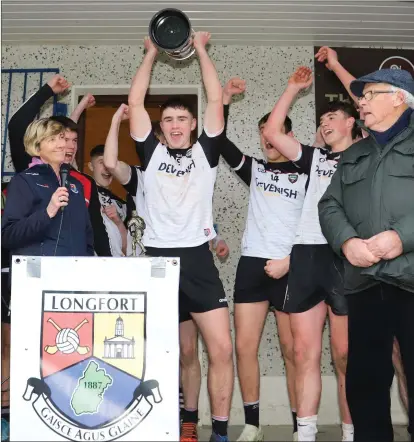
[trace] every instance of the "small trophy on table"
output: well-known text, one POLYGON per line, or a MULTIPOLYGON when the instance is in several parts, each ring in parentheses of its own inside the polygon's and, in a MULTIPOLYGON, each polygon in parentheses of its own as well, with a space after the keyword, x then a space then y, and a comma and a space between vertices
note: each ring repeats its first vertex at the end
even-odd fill
POLYGON ((131 219, 128 221, 127 226, 132 238, 132 248, 133 256, 137 257, 141 255, 146 253, 146 250, 142 242, 142 239, 146 225, 144 219, 138 215, 137 211, 133 209, 131 219), (141 250, 137 254, 137 244, 141 250))

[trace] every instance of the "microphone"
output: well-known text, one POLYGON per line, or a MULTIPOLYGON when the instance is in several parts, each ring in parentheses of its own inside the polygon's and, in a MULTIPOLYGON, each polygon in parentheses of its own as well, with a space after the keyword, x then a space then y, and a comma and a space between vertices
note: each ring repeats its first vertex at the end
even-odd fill
POLYGON ((67 178, 70 172, 70 167, 68 164, 64 163, 63 163, 60 168, 60 173, 61 187, 68 187, 68 185, 67 178))
MULTIPOLYGON (((64 163, 61 165, 60 172, 61 187, 65 187, 68 188, 69 184, 67 179, 69 175, 70 171, 70 167, 68 164, 64 163)), ((62 212, 64 208, 65 207, 61 207, 62 212)))

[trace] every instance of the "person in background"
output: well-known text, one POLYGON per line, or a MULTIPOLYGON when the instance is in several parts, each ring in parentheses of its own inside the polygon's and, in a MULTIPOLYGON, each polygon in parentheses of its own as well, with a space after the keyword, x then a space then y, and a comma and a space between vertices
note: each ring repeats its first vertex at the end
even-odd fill
MULTIPOLYGON (((9 411, 10 391, 10 307, 11 293, 9 285, 9 278, 10 258, 9 251, 2 246, 1 249, 1 426, 2 441, 8 439, 10 410, 9 411)), ((1 188, 1 211, 2 217, 7 196, 7 183, 2 181, 1 188)))
POLYGON ((335 255, 323 234, 319 222, 318 203, 334 175, 341 156, 353 143, 358 131, 355 121, 357 116, 354 107, 348 103, 342 102, 328 103, 321 113, 320 121, 321 131, 326 148, 320 148, 303 145, 296 139, 283 133, 283 122, 293 102, 301 90, 307 89, 312 83, 312 71, 306 67, 299 67, 289 80, 287 87, 275 105, 264 131, 264 138, 281 153, 296 164, 299 168, 310 168, 309 182, 301 216, 290 258, 290 267, 288 284, 283 311, 290 313, 290 322, 294 341, 295 385, 297 408, 298 441, 315 441, 317 430, 317 416, 322 387, 321 370, 322 335, 327 316, 329 317, 331 350, 338 381, 338 393, 342 424, 342 441, 353 441, 353 426, 346 399, 345 378, 348 346, 347 313, 346 299, 343 292, 343 264, 340 258, 335 255))
POLYGON ((25 133, 24 140, 26 151, 32 158, 39 158, 42 162, 33 161, 30 168, 14 176, 9 184, 6 203, 2 219, 2 230, 1 235, 2 245, 8 249, 11 255, 48 256, 93 256, 93 237, 91 225, 87 209, 84 203, 83 188, 79 181, 69 175, 66 183, 60 183, 60 168, 65 159, 65 126, 49 118, 37 120, 30 124, 25 133))
MULTIPOLYGON (((326 68, 335 73, 335 74, 344 87, 355 104, 356 108, 359 110, 360 118, 363 122, 364 118, 364 114, 363 109, 360 105, 359 100, 352 92, 351 88, 351 84, 356 78, 344 68, 339 61, 337 52, 329 47, 325 46, 320 48, 315 57, 320 62, 325 64, 326 68)), ((393 363, 397 380, 400 399, 407 414, 408 412, 408 401, 407 384, 402 363, 399 345, 397 340, 395 338, 393 348, 393 363)), ((362 129, 362 135, 364 138, 369 136, 368 132, 362 129)), ((410 426, 408 430, 411 435, 412 429, 410 426)))
MULTIPOLYGON (((90 176, 76 169, 76 159, 78 135, 77 121, 83 111, 95 105, 95 99, 91 94, 87 94, 82 99, 69 118, 64 116, 52 116, 51 118, 65 127, 64 137, 65 141, 65 155, 64 162, 71 166, 70 174, 75 178, 80 181, 83 188, 83 192, 93 228, 95 251, 98 256, 111 256, 106 243, 99 240, 107 235, 101 214, 101 207, 95 182, 90 176)), ((63 76, 56 74, 40 89, 34 94, 13 114, 8 124, 8 132, 10 144, 10 151, 13 165, 17 174, 28 168, 33 159, 25 150, 24 141, 25 132, 30 123, 35 119, 46 101, 55 95, 64 93, 71 86, 63 76)), ((41 162, 36 156, 34 162, 41 162)))
POLYGON ((133 210, 136 208, 131 198, 128 198, 129 205, 123 200, 117 196, 109 189, 113 179, 112 175, 104 165, 104 145, 97 145, 90 152, 90 160, 88 166, 96 183, 101 207, 101 213, 105 227, 106 233, 105 237, 99 238, 100 243, 106 243, 109 250, 110 256, 128 256, 132 254, 132 238, 126 227, 127 219, 129 219, 133 210))
MULTIPOLYGON (((286 159, 273 145, 264 139, 263 134, 270 114, 266 114, 258 121, 258 127, 263 158, 257 158, 245 155, 229 140, 223 142, 221 152, 223 157, 233 170, 250 189, 248 213, 234 289, 236 350, 239 379, 244 404, 245 426, 237 441, 263 441, 264 435, 260 422, 259 404, 260 396, 260 374, 258 356, 259 343, 270 306, 274 312, 283 356, 286 368, 287 385, 293 420, 293 440, 297 440, 295 380, 295 370, 293 358, 293 338, 291 330, 290 315, 282 311, 287 289, 290 255, 301 214, 310 170, 300 169, 294 164, 286 159)), ((245 92, 245 82, 238 78, 232 78, 223 89, 224 115, 228 116, 232 96, 245 92)), ((291 119, 286 116, 282 129, 284 134, 293 137, 291 119)))
POLYGON ((398 339, 405 374, 407 379, 409 421, 412 429, 414 418, 414 354, 413 350, 414 332, 414 274, 414 179, 414 79, 408 71, 394 69, 383 69, 364 76, 351 83, 351 91, 357 98, 364 114, 364 128, 368 133, 368 137, 362 139, 345 152, 330 185, 319 203, 319 216, 323 233, 336 253, 345 259, 344 285, 349 307, 349 349, 346 379, 348 401, 355 428, 355 441, 392 441, 394 437, 390 409, 391 405, 390 390, 394 375, 392 360, 394 337, 398 339))

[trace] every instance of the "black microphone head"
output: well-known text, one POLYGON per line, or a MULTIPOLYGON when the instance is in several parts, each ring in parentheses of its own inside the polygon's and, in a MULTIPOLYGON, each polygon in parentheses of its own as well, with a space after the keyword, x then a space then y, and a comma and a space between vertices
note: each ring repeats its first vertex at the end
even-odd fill
POLYGON ((61 166, 60 170, 61 186, 63 187, 67 187, 67 178, 70 172, 70 165, 65 163, 64 162, 61 166))

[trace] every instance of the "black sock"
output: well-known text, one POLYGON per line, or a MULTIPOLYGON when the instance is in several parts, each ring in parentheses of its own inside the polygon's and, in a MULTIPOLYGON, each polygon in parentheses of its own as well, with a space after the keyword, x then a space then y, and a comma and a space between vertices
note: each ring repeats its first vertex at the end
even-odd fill
POLYGON ((293 433, 296 433, 298 431, 297 422, 297 413, 296 411, 292 411, 293 427, 293 433))
POLYGON ((213 433, 217 434, 221 436, 227 436, 227 434, 228 420, 223 421, 223 420, 215 420, 213 415, 212 422, 212 429, 213 433))
POLYGON ((182 419, 183 423, 193 423, 197 424, 198 422, 198 409, 194 410, 188 410, 184 408, 182 414, 182 419))
POLYGON ((245 424, 252 425, 258 427, 259 427, 259 402, 256 402, 258 403, 244 405, 245 420, 245 424))
POLYGON ((1 418, 5 419, 8 423, 9 422, 10 416, 9 406, 3 406, 5 407, 1 407, 1 418))

